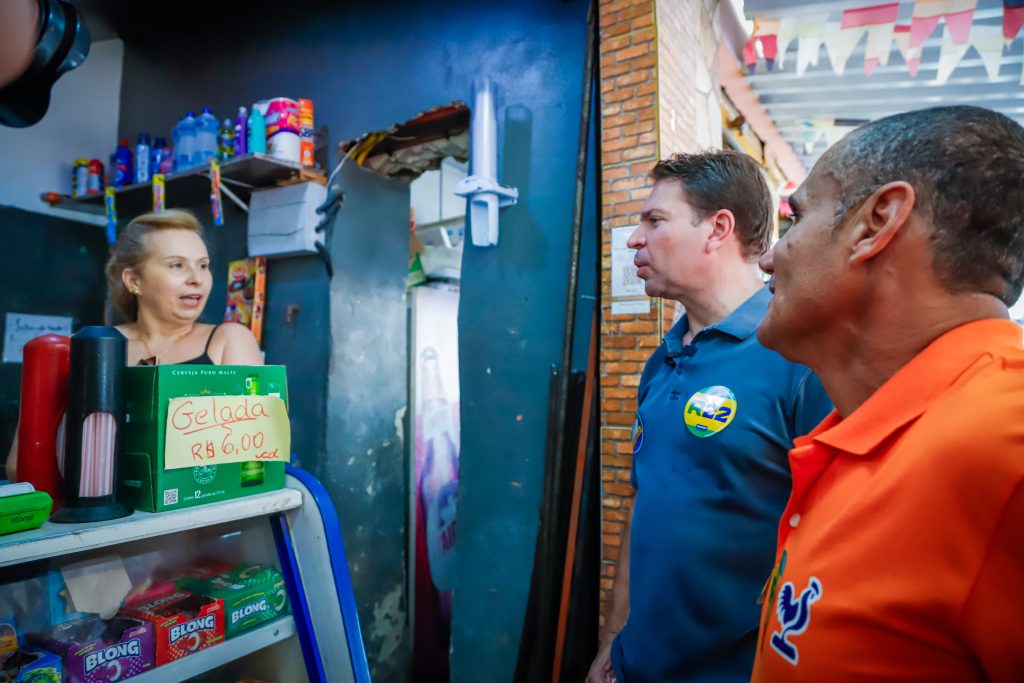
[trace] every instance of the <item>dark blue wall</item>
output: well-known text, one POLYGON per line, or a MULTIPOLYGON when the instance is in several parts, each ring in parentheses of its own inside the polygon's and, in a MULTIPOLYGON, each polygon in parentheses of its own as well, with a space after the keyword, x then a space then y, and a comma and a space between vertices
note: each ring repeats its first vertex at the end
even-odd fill
MULTIPOLYGON (((121 115, 121 135, 167 132, 183 111, 209 105, 222 118, 257 99, 275 96, 308 97, 315 101, 317 123, 329 125, 331 145, 407 119, 432 106, 456 100, 470 101, 473 77, 488 74, 497 87, 502 183, 519 187, 520 204, 502 212, 501 244, 489 249, 465 248, 460 312, 462 429, 457 584, 455 593, 452 654, 453 680, 506 682, 512 678, 531 573, 543 476, 549 367, 560 362, 580 109, 587 5, 584 0, 520 0, 508 3, 433 0, 390 2, 302 2, 286 14, 278 2, 229 2, 192 11, 178 22, 166 21, 142 35, 127 36, 121 115)), ((289 267, 290 294, 301 307, 300 320, 317 320, 303 348, 294 344, 273 360, 289 363, 290 393, 322 392, 328 368, 305 354, 328 342, 319 320, 327 318, 326 287, 316 262, 289 267)), ((366 602, 357 590, 365 632, 375 612, 387 606, 366 602)), ((277 305, 277 265, 272 264, 268 310, 277 305)), ((366 520, 341 519, 344 533, 351 537, 366 520)), ((268 329, 268 346, 277 332, 268 329)))

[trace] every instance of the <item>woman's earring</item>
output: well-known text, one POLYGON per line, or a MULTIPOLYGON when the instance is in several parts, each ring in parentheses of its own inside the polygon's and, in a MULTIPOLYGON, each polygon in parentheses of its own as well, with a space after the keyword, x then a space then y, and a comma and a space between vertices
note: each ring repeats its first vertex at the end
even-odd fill
POLYGON ((129 291, 132 295, 138 296, 140 292, 137 288, 130 288, 129 291))

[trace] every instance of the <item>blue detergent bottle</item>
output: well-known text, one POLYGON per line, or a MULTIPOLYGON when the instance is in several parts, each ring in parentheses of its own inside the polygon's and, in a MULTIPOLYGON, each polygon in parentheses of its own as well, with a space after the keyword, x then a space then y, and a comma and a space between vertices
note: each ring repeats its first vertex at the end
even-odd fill
POLYGON ((209 107, 204 107, 201 114, 196 120, 196 149, 193 155, 193 166, 208 164, 210 160, 216 156, 218 147, 218 137, 220 126, 219 122, 209 107))
POLYGON ((114 187, 122 187, 133 183, 133 161, 132 152, 127 139, 122 139, 115 152, 113 161, 114 165, 112 173, 114 187))
POLYGON ((174 160, 173 167, 175 172, 183 171, 192 167, 192 161, 196 146, 195 116, 193 112, 188 112, 178 123, 173 131, 174 143, 174 160))

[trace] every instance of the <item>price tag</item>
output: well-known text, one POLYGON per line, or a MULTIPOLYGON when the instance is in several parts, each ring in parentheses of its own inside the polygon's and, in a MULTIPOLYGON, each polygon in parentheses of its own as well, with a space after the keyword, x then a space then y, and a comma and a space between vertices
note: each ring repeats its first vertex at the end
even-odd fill
POLYGON ((170 399, 167 416, 164 461, 164 470, 242 462, 288 462, 290 457, 290 424, 284 402, 281 398, 270 396, 197 396, 170 399))

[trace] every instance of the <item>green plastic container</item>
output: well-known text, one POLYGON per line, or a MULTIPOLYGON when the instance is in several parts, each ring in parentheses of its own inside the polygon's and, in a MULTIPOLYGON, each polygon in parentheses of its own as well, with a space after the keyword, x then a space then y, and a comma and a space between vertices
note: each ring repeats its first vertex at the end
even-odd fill
POLYGON ((48 519, 53 503, 51 496, 42 490, 10 496, 0 497, 0 535, 36 528, 42 525, 48 519))

